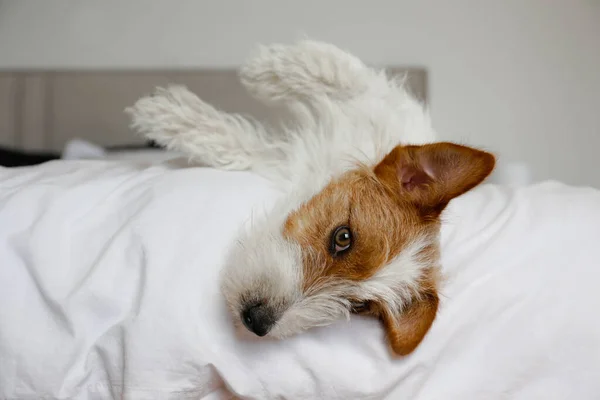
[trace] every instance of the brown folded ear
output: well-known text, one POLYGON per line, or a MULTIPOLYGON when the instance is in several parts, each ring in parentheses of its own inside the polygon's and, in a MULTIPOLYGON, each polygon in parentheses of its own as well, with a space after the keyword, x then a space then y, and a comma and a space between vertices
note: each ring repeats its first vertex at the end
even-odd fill
POLYGON ((423 272, 419 284, 419 289, 403 307, 398 309, 393 305, 377 300, 370 302, 369 313, 378 316, 382 322, 388 343, 393 353, 399 356, 405 356, 413 352, 423 340, 431 327, 436 317, 439 304, 439 298, 437 290, 441 277, 438 267, 432 266, 423 272))
POLYGON ((400 313, 381 306, 380 314, 385 329, 388 342, 393 352, 398 355, 403 356, 407 355, 414 351, 424 338, 431 326, 436 316, 439 302, 438 294, 435 292, 425 293, 420 296, 413 298, 412 302, 400 313))
MULTIPOLYGON (((401 207, 407 215, 416 214, 426 223, 413 229, 439 229, 439 225, 428 223, 432 221, 437 222, 440 214, 452 199, 470 190, 482 182, 493 170, 496 161, 492 154, 472 148, 451 143, 436 143, 419 146, 397 146, 375 167, 374 172, 378 179, 397 200, 401 207)), ((404 356, 411 353, 421 343, 435 320, 439 303, 437 288, 438 261, 437 247, 433 247, 434 252, 431 256, 430 267, 423 275, 418 290, 401 309, 392 309, 389 303, 374 301, 370 311, 379 315, 384 325, 389 343, 394 353, 404 356)), ((412 223, 419 223, 419 219, 411 218, 412 223)))
POLYGON ((444 142, 417 146, 396 146, 375 169, 376 175, 390 186, 402 197, 412 201, 423 213, 438 215, 446 206, 450 200, 470 190, 482 182, 492 171, 495 165, 495 158, 492 154, 476 149, 451 143, 444 142))

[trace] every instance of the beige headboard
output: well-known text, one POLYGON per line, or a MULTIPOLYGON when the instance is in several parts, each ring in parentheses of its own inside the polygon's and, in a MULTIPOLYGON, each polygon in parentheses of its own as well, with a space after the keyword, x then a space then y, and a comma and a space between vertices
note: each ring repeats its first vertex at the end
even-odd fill
MULTIPOLYGON (((132 134, 128 127, 129 121, 123 110, 142 96, 151 93, 154 87, 174 83, 184 84, 206 101, 227 111, 251 114, 260 119, 272 120, 276 118, 277 110, 270 110, 249 96, 238 81, 236 70, 209 70, 173 71, 12 71, 0 72, 0 145, 29 150, 49 150, 60 151, 68 140, 75 138, 85 139, 104 146, 113 146, 143 143, 142 139, 132 134)), ((427 101, 427 74, 423 68, 388 68, 390 73, 406 76, 408 88, 422 101, 427 101)))

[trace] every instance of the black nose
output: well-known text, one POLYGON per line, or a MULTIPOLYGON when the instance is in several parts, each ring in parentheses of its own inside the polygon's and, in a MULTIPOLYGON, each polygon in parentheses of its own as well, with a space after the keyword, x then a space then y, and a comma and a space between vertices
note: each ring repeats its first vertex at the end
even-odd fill
POLYGON ((273 316, 268 307, 259 303, 247 307, 242 311, 241 318, 247 329, 259 336, 265 336, 271 328, 274 322, 273 316))

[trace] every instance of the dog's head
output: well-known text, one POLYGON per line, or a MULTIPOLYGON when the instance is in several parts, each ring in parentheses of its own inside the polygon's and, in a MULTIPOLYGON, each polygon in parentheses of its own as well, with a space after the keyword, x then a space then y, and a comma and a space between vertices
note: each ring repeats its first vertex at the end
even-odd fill
POLYGON ((476 186, 492 172, 495 160, 491 154, 471 148, 449 143, 438 143, 418 146, 397 146, 375 165, 358 165, 331 179, 315 194, 302 198, 292 194, 261 221, 255 221, 239 242, 225 270, 223 282, 223 291, 236 320, 258 336, 284 337, 312 327, 325 325, 355 312, 375 315, 383 321, 391 349, 398 355, 408 354, 420 343, 432 324, 438 308, 440 214, 451 200, 476 186))

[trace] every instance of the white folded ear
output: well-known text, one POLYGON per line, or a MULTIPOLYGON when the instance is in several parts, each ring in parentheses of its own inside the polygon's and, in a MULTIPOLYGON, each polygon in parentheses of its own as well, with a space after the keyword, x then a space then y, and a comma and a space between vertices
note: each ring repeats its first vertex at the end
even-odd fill
POLYGON ((495 164, 495 158, 492 154, 470 147, 445 142, 418 146, 399 146, 393 149, 375 169, 377 175, 397 192, 400 197, 411 202, 425 215, 436 218, 452 199, 470 190, 481 183, 493 171, 495 164))

